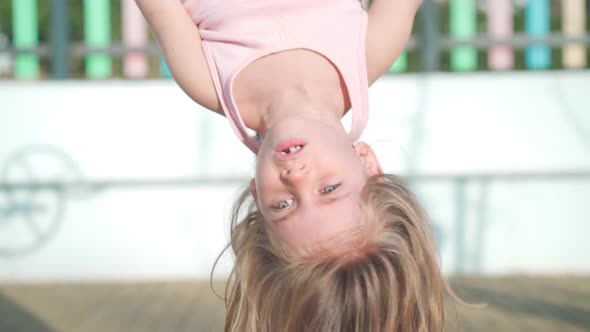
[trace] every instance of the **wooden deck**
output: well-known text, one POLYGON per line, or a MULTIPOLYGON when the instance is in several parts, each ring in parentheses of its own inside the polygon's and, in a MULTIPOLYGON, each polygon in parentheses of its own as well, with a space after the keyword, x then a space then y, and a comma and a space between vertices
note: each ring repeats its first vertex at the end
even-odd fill
MULTIPOLYGON (((224 314, 223 302, 214 295, 207 282, 177 282, 171 283, 96 284, 8 285, 0 285, 0 332, 147 332, 222 331, 224 314)), ((590 278, 514 278, 454 278, 451 283, 459 295, 469 302, 487 302, 488 308, 476 309, 457 306, 462 331, 521 331, 558 332, 590 331, 590 278)), ((216 289, 223 293, 223 285, 215 284, 216 289)), ((454 323, 450 322, 449 332, 453 330, 454 323)))

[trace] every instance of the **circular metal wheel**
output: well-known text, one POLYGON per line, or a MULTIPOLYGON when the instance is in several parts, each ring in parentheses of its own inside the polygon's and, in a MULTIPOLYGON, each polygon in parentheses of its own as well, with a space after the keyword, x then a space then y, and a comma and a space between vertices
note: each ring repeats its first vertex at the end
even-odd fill
POLYGON ((20 256, 32 253, 48 242, 58 231, 64 216, 67 195, 64 189, 58 186, 53 187, 41 185, 45 183, 76 182, 82 179, 80 169, 74 161, 62 151, 54 147, 37 145, 25 147, 8 156, 1 168, 0 177, 0 182, 7 183, 23 183, 30 184, 30 187, 0 189, 0 256, 20 256))

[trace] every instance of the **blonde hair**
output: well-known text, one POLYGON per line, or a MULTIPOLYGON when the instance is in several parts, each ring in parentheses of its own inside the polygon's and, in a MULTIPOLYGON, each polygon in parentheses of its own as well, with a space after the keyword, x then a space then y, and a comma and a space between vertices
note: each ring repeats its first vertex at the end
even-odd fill
POLYGON ((443 293, 450 290, 438 266, 434 240, 425 214, 417 200, 399 177, 388 175, 379 175, 369 179, 363 193, 363 227, 356 231, 350 250, 335 256, 298 255, 275 243, 265 227, 263 218, 257 211, 248 191, 243 193, 234 208, 230 246, 235 254, 235 265, 226 288, 226 332, 301 332, 338 332, 342 331, 357 332, 405 331, 416 332, 444 331, 444 319, 443 293))

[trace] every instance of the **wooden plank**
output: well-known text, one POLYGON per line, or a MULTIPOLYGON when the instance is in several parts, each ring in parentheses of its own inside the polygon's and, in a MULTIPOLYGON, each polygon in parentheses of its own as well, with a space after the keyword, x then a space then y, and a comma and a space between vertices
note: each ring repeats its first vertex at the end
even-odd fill
MULTIPOLYGON (((212 293, 208 281, 200 282, 182 282, 107 284, 5 285, 0 285, 0 331, 23 332, 90 332, 94 331, 125 332, 154 332, 223 331, 224 303, 212 293)), ((497 331, 580 332, 590 330, 590 277, 502 277, 496 278, 474 277, 451 278, 451 285, 461 298, 471 303, 487 303, 488 307, 480 310, 456 304, 460 319, 461 331, 497 331)), ((447 316, 448 330, 452 331, 456 323, 451 310, 447 316)), ((216 289, 223 290, 223 282, 215 283, 216 289)))

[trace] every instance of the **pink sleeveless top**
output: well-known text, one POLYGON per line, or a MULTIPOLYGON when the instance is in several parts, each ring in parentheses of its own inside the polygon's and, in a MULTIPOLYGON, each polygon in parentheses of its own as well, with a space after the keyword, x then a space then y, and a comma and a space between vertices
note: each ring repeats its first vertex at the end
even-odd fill
POLYGON ((232 87, 234 79, 244 68, 255 60, 270 54, 293 49, 305 49, 318 53, 330 61, 339 71, 346 85, 351 104, 352 116, 352 124, 349 135, 354 142, 359 138, 366 124, 368 116, 368 85, 365 50, 367 22, 367 15, 359 0, 181 0, 199 29, 205 55, 221 105, 234 131, 240 140, 256 154, 261 145, 254 132, 245 126, 232 94, 232 87))

